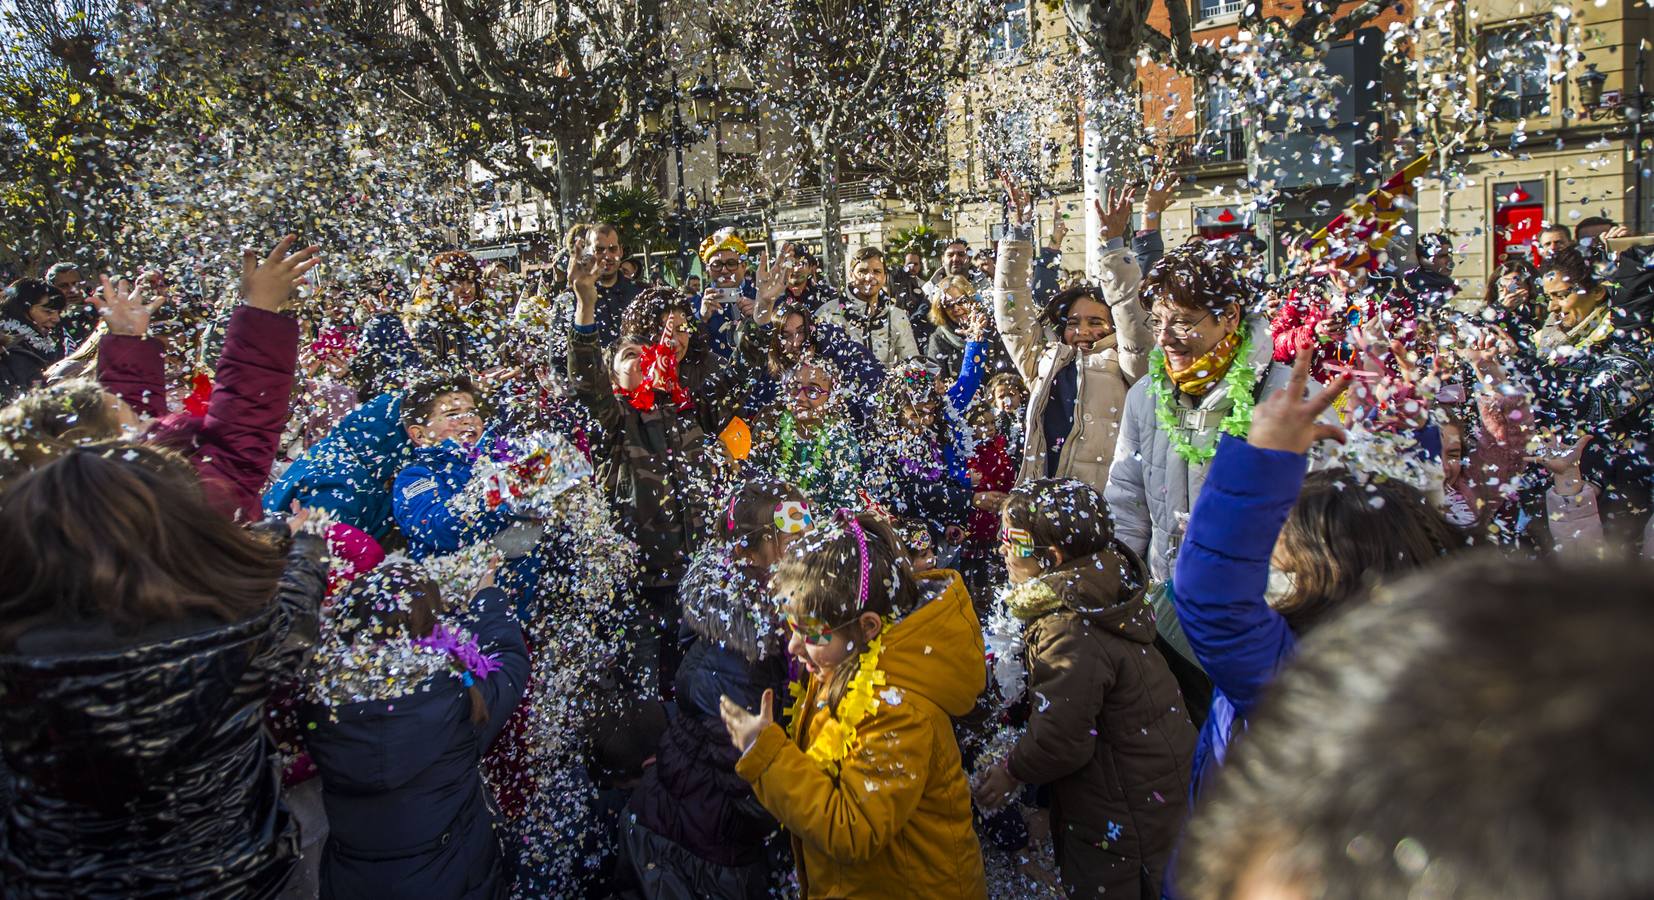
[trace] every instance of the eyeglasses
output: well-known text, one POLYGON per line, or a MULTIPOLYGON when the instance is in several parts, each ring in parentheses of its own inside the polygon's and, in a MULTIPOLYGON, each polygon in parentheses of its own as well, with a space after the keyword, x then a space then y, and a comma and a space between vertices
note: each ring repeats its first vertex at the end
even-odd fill
POLYGON ((710 261, 707 265, 708 270, 717 270, 734 269, 738 268, 741 260, 737 259, 723 259, 710 261))
POLYGON ((812 400, 817 400, 828 395, 830 391, 815 385, 801 384, 793 387, 793 392, 794 396, 812 400))
POLYGON ((1194 320, 1177 320, 1163 321, 1156 317, 1150 316, 1147 323, 1152 335, 1157 336, 1163 332, 1168 332, 1174 337, 1181 339, 1187 339, 1194 336, 1198 333, 1198 327, 1205 319, 1212 317, 1209 312, 1194 320))

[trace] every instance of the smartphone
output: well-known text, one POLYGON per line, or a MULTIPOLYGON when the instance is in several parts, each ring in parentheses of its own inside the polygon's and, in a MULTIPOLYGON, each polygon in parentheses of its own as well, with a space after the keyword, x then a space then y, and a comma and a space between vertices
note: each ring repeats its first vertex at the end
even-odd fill
POLYGON ((725 304, 738 302, 743 297, 739 288, 724 287, 726 288, 716 288, 718 294, 716 302, 725 304))

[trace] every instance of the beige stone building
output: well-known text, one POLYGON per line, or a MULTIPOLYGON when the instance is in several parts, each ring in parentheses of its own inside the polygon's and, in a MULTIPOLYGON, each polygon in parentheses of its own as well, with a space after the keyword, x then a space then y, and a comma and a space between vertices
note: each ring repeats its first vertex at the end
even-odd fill
MULTIPOLYGON (((1138 68, 1145 122, 1167 130, 1185 155, 1179 170, 1185 181, 1161 222, 1168 246, 1191 238, 1250 233, 1265 241, 1278 264, 1285 236, 1316 230, 1353 199, 1414 157, 1433 131, 1465 130, 1443 181, 1439 161, 1420 185, 1411 228, 1449 231, 1460 254, 1456 274, 1468 296, 1479 296, 1499 255, 1520 252, 1542 221, 1574 226, 1589 216, 1654 230, 1654 185, 1646 177, 1639 193, 1637 172, 1649 168, 1648 133, 1639 153, 1634 135, 1640 95, 1636 75, 1640 50, 1654 35, 1654 12, 1636 0, 1575 0, 1563 15, 1522 0, 1467 0, 1453 5, 1444 17, 1450 28, 1411 43, 1411 60, 1382 52, 1382 28, 1399 17, 1392 11, 1326 52, 1326 66, 1352 87, 1339 112, 1346 127, 1321 133, 1348 151, 1342 170, 1303 148, 1309 136, 1289 135, 1280 149, 1258 148, 1226 90, 1151 64, 1138 68), (1458 122, 1441 123, 1420 115, 1418 97, 1402 80, 1421 77, 1408 69, 1454 74, 1469 88, 1447 89, 1470 99, 1458 122), (1259 208, 1246 178, 1279 176, 1282 160, 1289 171, 1273 203, 1259 208), (1564 47, 1583 57, 1563 69, 1564 47), (1584 109, 1584 94, 1601 91, 1594 107, 1584 109)), ((949 141, 951 202, 947 213, 954 232, 977 246, 998 236, 1002 227, 1002 191, 974 157, 969 125, 1007 94, 985 81, 956 93, 957 131, 949 141)), ((1046 180, 1071 226, 1062 248, 1065 269, 1083 270, 1087 251, 1085 168, 1079 150, 1083 127, 1076 101, 1070 125, 1050 137, 1054 146, 1072 149, 1072 159, 1056 158, 1046 180)), ((1042 4, 1008 3, 1026 16, 1026 40, 1057 58, 1074 50, 1064 16, 1042 4)), ((1201 0, 1193 5, 1195 41, 1215 43, 1236 30, 1238 4, 1201 0)), ((1048 201, 1038 207, 1041 240, 1051 229, 1048 201)), ((1263 13, 1297 14, 1270 0, 1263 13)), ((1398 240, 1396 249, 1410 265, 1410 241, 1398 240)), ((1163 29, 1163 11, 1150 20, 1163 29)))

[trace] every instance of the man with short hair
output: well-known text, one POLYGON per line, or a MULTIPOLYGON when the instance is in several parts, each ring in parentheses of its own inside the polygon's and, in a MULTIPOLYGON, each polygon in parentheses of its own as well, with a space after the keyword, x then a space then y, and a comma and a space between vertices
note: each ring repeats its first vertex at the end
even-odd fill
POLYGON ((903 269, 909 274, 918 277, 922 277, 924 269, 924 262, 921 254, 916 250, 909 249, 904 255, 904 260, 903 269))
POLYGON ((1538 235, 1537 242, 1540 256, 1547 258, 1568 247, 1572 246, 1573 242, 1568 226, 1556 222, 1545 226, 1538 235))
POLYGON ((888 276, 881 248, 869 246, 856 251, 850 262, 850 276, 847 293, 843 297, 824 304, 817 313, 817 321, 830 323, 844 329, 853 340, 867 347, 882 364, 889 367, 921 354, 908 318, 885 291, 888 276))
POLYGON ((1457 293, 1460 288, 1451 276, 1454 269, 1453 248, 1449 237, 1442 233, 1424 233, 1419 235, 1415 248, 1416 267, 1404 273, 1401 278, 1401 292, 1413 303, 1418 314, 1443 305, 1457 293))
POLYGON ((51 265, 46 272, 46 282, 64 294, 67 302, 60 323, 67 350, 72 351, 96 328, 100 318, 88 295, 88 285, 75 262, 62 261, 51 265))
POLYGON ((961 238, 954 238, 944 245, 942 266, 931 276, 930 283, 939 286, 946 280, 954 276, 964 276, 970 278, 978 291, 990 289, 992 285, 992 277, 987 277, 972 265, 972 256, 968 243, 961 238))
POLYGON ((621 315, 641 290, 635 282, 621 275, 620 264, 625 255, 625 248, 616 227, 608 223, 595 223, 587 232, 587 252, 591 253, 598 262, 596 323, 600 340, 605 344, 613 343, 619 336, 621 315))

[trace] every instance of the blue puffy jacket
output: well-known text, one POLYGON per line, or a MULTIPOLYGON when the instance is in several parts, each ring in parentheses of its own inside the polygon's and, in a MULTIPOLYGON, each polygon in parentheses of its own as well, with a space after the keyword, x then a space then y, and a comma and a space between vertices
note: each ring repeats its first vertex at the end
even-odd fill
POLYGON ((408 542, 409 555, 416 560, 457 551, 476 542, 490 539, 510 524, 511 516, 507 507, 462 509, 455 498, 472 479, 474 458, 472 449, 449 439, 436 446, 419 448, 413 451, 413 462, 397 473, 392 493, 395 521, 408 542))
POLYGON ((410 459, 412 447, 400 420, 400 395, 386 392, 345 416, 332 431, 297 461, 264 494, 262 507, 268 513, 286 513, 295 498, 304 506, 331 511, 338 520, 367 532, 376 539, 383 539, 392 523, 391 481, 410 459))
POLYGON ((1191 515, 1176 561, 1171 594, 1187 640, 1214 685, 1212 705, 1196 746, 1190 798, 1197 800, 1207 772, 1222 765, 1234 729, 1244 728, 1246 719, 1278 671, 1294 654, 1296 639, 1285 619, 1268 606, 1265 596, 1273 547, 1300 492, 1306 469, 1305 455, 1256 448, 1241 440, 1224 435, 1191 515))

